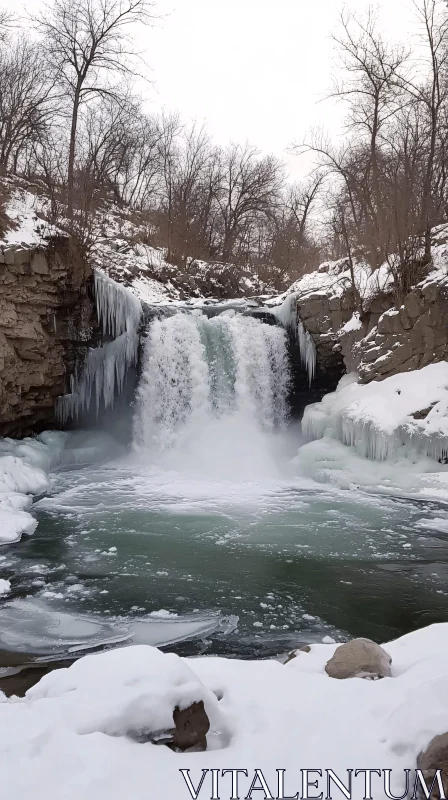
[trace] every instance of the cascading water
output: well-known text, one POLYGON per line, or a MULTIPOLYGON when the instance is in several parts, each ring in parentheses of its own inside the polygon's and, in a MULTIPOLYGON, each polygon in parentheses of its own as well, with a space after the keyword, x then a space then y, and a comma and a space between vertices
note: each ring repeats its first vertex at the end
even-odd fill
POLYGON ((143 371, 139 386, 134 438, 136 449, 161 453, 175 450, 177 457, 183 448, 194 447, 202 464, 206 451, 213 454, 214 461, 222 460, 223 450, 232 447, 238 458, 238 449, 244 441, 256 459, 261 457, 261 441, 265 435, 286 422, 288 411, 287 397, 290 377, 285 330, 230 311, 210 319, 200 313, 180 314, 151 322, 144 347, 143 371), (197 448, 201 449, 201 442, 205 445, 199 456, 197 448))

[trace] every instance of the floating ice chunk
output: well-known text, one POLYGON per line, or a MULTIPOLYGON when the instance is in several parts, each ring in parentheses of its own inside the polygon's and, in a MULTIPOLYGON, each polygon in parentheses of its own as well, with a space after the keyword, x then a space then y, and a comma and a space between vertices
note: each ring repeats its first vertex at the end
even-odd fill
POLYGON ((235 629, 239 618, 232 616, 223 618, 218 614, 202 614, 198 613, 167 618, 163 617, 158 619, 151 614, 146 618, 138 619, 130 622, 129 626, 133 643, 161 646, 199 637, 202 638, 218 631, 228 633, 235 629))

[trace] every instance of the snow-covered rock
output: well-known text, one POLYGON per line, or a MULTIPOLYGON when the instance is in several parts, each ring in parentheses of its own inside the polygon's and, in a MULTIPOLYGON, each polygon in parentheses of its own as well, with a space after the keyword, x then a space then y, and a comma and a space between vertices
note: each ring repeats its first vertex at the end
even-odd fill
POLYGON ((360 678, 373 680, 391 676, 391 666, 392 659, 384 649, 370 639, 354 639, 339 646, 325 667, 325 671, 331 678, 340 679, 360 678))
POLYGON ((436 459, 444 459, 448 452, 448 363, 444 361, 426 366, 420 370, 394 375, 382 381, 373 381, 367 385, 360 384, 354 374, 344 377, 341 381, 336 392, 326 395, 321 402, 307 407, 302 422, 303 433, 310 440, 327 437, 338 440, 351 447, 362 457, 377 460, 387 460, 407 448, 417 455, 426 456, 436 459))

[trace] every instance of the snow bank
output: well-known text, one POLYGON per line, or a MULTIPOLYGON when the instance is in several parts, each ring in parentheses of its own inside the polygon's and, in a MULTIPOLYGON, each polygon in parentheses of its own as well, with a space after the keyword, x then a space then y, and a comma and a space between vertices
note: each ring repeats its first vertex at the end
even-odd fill
MULTIPOLYGON (((141 800, 154 797, 175 800, 192 797, 180 770, 185 770, 196 789, 204 775, 199 800, 217 796, 224 800, 234 797, 291 797, 301 790, 301 769, 322 769, 323 775, 313 796, 326 791, 325 770, 331 768, 346 785, 348 768, 392 769, 392 794, 403 795, 404 770, 415 768, 417 755, 435 735, 447 731, 448 705, 448 624, 440 624, 415 632, 383 646, 392 657, 392 677, 373 682, 357 678, 339 681, 326 676, 325 665, 336 649, 336 644, 312 645, 310 653, 301 653, 285 666, 275 661, 243 661, 213 657, 184 659, 140 645, 85 657, 69 668, 49 673, 21 699, 13 698, 0 702, 0 752, 3 794, 18 800, 56 800, 63 792, 65 800, 122 800, 123 796, 141 800), (164 746, 139 743, 128 735, 150 729, 172 727, 174 705, 185 706, 202 699, 211 722, 207 752, 174 753, 164 746), (270 794, 250 789, 256 769, 261 770, 270 794), (222 775, 222 770, 248 770, 238 776, 238 793, 232 792, 232 774, 222 775), (218 770, 219 790, 212 794, 212 770, 218 770), (284 793, 278 791, 278 770, 283 771, 284 793)), ((365 797, 363 775, 353 779, 352 800, 365 797)), ((373 797, 385 798, 383 777, 373 775, 373 797)), ((343 796, 334 785, 330 796, 336 799, 343 796)))
POLYGON ((382 461, 395 457, 398 453, 444 460, 448 453, 448 363, 440 362, 419 370, 392 376, 380 382, 375 381, 365 385, 357 384, 355 375, 346 376, 341 380, 336 392, 326 395, 320 403, 312 404, 306 408, 302 423, 303 432, 308 439, 319 439, 325 437, 338 440, 351 447, 362 457, 382 461))
POLYGON ((49 472, 60 464, 72 464, 91 463, 111 455, 117 448, 117 443, 109 436, 92 432, 79 432, 67 433, 56 431, 46 431, 35 437, 16 440, 9 438, 0 438, 0 545, 13 543, 20 540, 22 534, 32 534, 37 526, 37 521, 29 512, 33 496, 46 492, 51 486, 49 472))
MULTIPOLYGON (((296 292, 301 302, 309 293, 315 296, 319 293, 332 297, 341 297, 352 285, 352 278, 347 258, 336 261, 329 261, 322 263, 316 271, 305 275, 297 281, 289 288, 288 292, 296 292)), ((355 284, 361 298, 367 302, 380 293, 391 287, 393 280, 388 264, 385 264, 375 271, 365 261, 358 261, 353 265, 355 284)))
POLYGON ((48 473, 52 465, 58 462, 60 453, 65 443, 65 434, 54 432, 45 444, 45 434, 35 439, 30 438, 19 441, 9 439, 0 439, 0 545, 18 541, 23 533, 32 534, 38 523, 27 510, 31 505, 33 495, 42 493, 49 488, 48 473))

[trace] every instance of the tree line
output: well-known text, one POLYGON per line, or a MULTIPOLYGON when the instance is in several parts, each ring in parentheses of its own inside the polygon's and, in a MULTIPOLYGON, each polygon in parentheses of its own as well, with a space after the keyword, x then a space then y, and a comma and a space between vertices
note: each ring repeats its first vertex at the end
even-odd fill
POLYGON ((332 96, 346 105, 345 133, 334 142, 323 131, 315 131, 293 148, 296 153, 312 152, 316 165, 304 182, 291 184, 280 159, 262 154, 249 143, 217 147, 203 125, 185 124, 176 113, 149 114, 134 87, 144 79, 146 65, 132 43, 136 25, 153 25, 156 10, 150 0, 50 0, 37 17, 23 21, 0 9, 0 171, 43 181, 50 196, 53 220, 62 219, 81 246, 88 246, 90 221, 107 200, 137 212, 146 225, 146 242, 167 249, 167 259, 184 270, 196 259, 228 262, 253 269, 280 290, 325 258, 345 258, 352 269, 356 258, 365 258, 375 270, 385 262, 394 278, 396 293, 402 297, 431 261, 431 229, 446 219, 448 202, 448 10, 446 0, 409 0, 418 24, 418 37, 410 48, 387 40, 372 8, 363 17, 343 11, 334 39, 338 62, 332 96))
POLYGON ((313 176, 302 184, 288 185, 282 163, 271 155, 262 155, 250 144, 231 143, 226 147, 215 146, 204 126, 184 123, 176 113, 148 114, 135 90, 136 78, 145 75, 145 65, 133 46, 132 35, 136 25, 152 25, 155 10, 149 0, 51 0, 31 22, 30 33, 23 31, 25 26, 5 12, 0 15, 0 172, 44 180, 50 194, 54 218, 63 217, 86 245, 91 217, 107 199, 138 212, 146 222, 147 243, 167 248, 167 260, 183 268, 198 258, 232 263, 263 271, 267 280, 281 288, 307 269, 313 269, 320 258, 310 221, 321 178, 313 176))
MULTIPOLYGON (((311 151, 327 179, 327 201, 329 213, 327 223, 328 249, 333 257, 345 257, 352 268, 355 257, 365 258, 375 270, 385 263, 393 280, 397 300, 401 299, 429 267, 431 260, 431 228, 447 220, 448 136, 448 12, 446 0, 410 0, 415 26, 415 37, 409 47, 388 41, 380 29, 375 11, 372 7, 363 18, 343 11, 334 40, 339 60, 339 81, 335 82, 332 95, 346 105, 345 135, 339 144, 332 143, 320 132, 315 132, 295 149, 300 152, 311 151)), ((357 300, 361 311, 362 301, 358 295, 357 300)))

